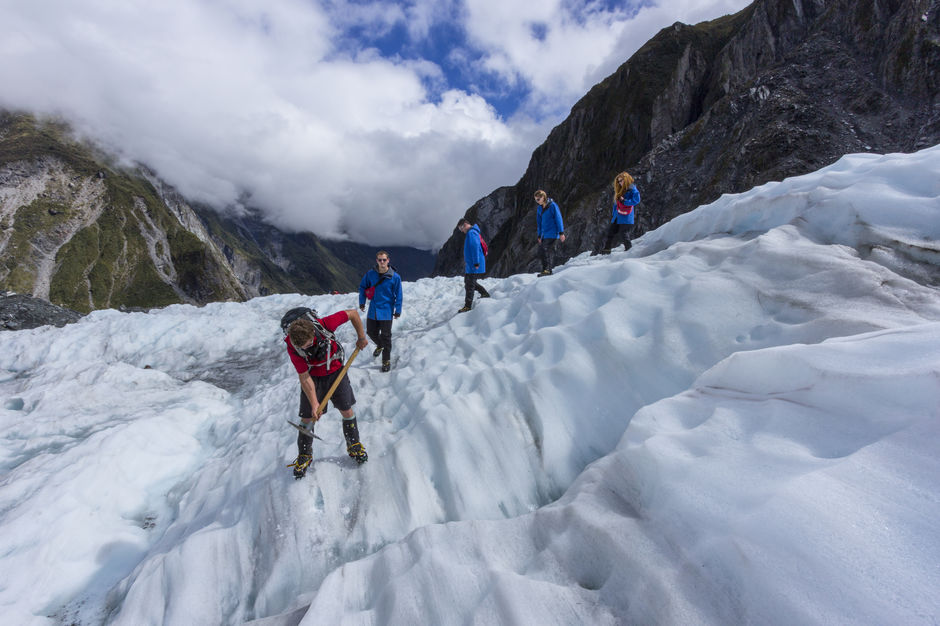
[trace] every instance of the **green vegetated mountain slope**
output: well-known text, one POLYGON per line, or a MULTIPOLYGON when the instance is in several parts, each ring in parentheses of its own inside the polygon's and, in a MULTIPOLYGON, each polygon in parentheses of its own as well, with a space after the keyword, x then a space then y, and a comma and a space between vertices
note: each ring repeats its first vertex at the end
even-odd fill
POLYGON ((33 295, 81 312, 108 307, 153 307, 179 302, 199 302, 245 298, 245 291, 208 245, 183 227, 144 178, 115 168, 91 148, 70 139, 66 127, 50 122, 38 122, 30 116, 5 113, 0 115, 0 280, 5 289, 33 295))
MULTIPOLYGON (((929 0, 758 0, 737 14, 692 26, 677 23, 659 32, 610 76, 590 90, 534 152, 524 176, 514 185, 497 189, 468 209, 466 217, 480 224, 489 244, 488 274, 498 276, 538 269, 533 191, 544 188, 561 206, 569 240, 558 248, 561 260, 598 247, 610 218, 613 176, 624 169, 634 174, 643 197, 638 213, 637 236, 725 193, 741 192, 763 183, 820 169, 848 153, 914 151, 940 142, 940 6, 929 0)), ((462 234, 450 238, 438 253, 435 275, 462 273, 462 234)))
MULTIPOLYGON (((82 313, 101 308, 148 308, 183 302, 197 304, 223 300, 240 300, 271 293, 317 293, 354 290, 372 262, 375 249, 359 244, 325 242, 311 233, 284 233, 265 223, 257 212, 238 218, 222 216, 207 207, 192 204, 144 168, 121 168, 94 147, 74 139, 66 125, 25 114, 0 111, 0 289, 34 296, 82 313)), ((433 257, 429 252, 408 251, 429 266, 433 257)))

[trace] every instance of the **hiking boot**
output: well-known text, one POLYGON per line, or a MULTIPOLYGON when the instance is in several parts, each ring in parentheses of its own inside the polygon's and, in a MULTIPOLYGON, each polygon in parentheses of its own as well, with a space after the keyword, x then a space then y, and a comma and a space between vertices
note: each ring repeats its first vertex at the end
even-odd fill
POLYGON ((480 295, 481 298, 490 298, 491 296, 488 292, 480 295))
POLYGON ((600 252, 601 255, 607 255, 611 254, 611 249, 609 248, 604 248, 606 249, 602 249, 600 252))
POLYGON ((552 270, 548 269, 544 270, 543 270, 537 275, 541 277, 544 276, 552 275, 552 270))
POLYGON ((382 365, 381 370, 383 372, 389 372, 391 368, 391 364, 390 361, 384 361, 382 365))
POLYGON ((356 460, 358 464, 364 463, 368 460, 368 456, 364 448, 360 442, 356 442, 347 446, 347 451, 350 457, 356 460))
POLYGON ((360 465, 368 460, 366 452, 359 440, 358 427, 356 419, 354 415, 352 418, 343 418, 343 434, 347 444, 347 451, 350 457, 354 458, 360 465))
POLYGON ((286 467, 293 467, 293 475, 296 481, 304 477, 307 470, 312 461, 312 455, 306 454, 300 454, 294 462, 286 467))
POLYGON ((381 347, 376 347, 372 355, 373 357, 377 357, 381 355, 383 348, 381 347))
POLYGON ((469 312, 471 309, 471 307, 467 306, 465 306, 458 310, 458 314, 459 313, 469 312))

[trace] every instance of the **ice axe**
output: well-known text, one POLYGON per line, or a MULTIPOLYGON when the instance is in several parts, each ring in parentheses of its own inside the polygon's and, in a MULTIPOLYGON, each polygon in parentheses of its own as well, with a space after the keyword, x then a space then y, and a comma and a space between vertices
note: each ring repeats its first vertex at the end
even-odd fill
MULTIPOLYGON (((360 347, 356 347, 331 386, 325 395, 320 401, 318 410, 314 417, 314 422, 319 419, 323 409, 327 404, 328 400, 330 399, 352 363, 360 351, 360 347)), ((323 440, 312 431, 300 424, 287 420, 288 422, 302 433, 308 436, 323 440)))

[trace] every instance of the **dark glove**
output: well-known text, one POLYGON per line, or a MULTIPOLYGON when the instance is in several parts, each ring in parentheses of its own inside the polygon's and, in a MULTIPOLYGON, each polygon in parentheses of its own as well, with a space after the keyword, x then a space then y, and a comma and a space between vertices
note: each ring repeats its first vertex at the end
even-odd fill
POLYGON ((361 311, 365 311, 365 305, 363 304, 364 305, 360 305, 360 307, 359 307, 361 311))

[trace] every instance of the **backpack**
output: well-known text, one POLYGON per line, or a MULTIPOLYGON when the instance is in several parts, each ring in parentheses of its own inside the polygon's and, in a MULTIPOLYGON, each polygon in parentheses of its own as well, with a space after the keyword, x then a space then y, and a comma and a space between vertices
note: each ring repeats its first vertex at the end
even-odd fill
POLYGON ((481 234, 480 238, 480 242, 482 250, 484 256, 485 258, 488 254, 488 247, 481 234))
POLYGON ((616 207, 617 213, 624 216, 629 215, 633 211, 634 207, 633 205, 626 205, 618 198, 616 202, 616 207))
POLYGON ((324 327, 315 310, 305 307, 298 307, 289 310, 282 316, 280 324, 285 337, 289 338, 289 328, 294 321, 303 318, 309 320, 314 324, 316 335, 316 342, 310 347, 305 350, 290 342, 295 351, 311 366, 325 365, 328 369, 336 359, 345 360, 342 346, 336 340, 335 335, 324 327), (333 350, 334 343, 339 349, 333 350))

